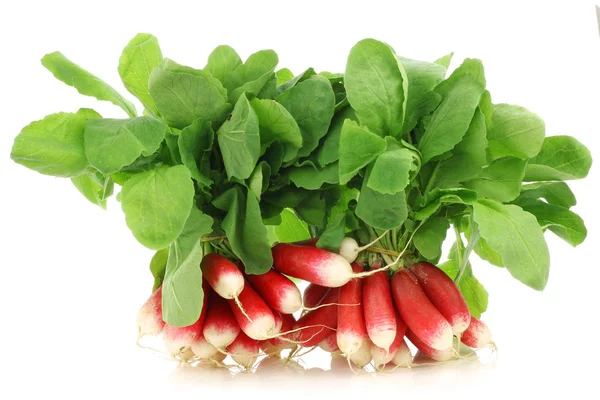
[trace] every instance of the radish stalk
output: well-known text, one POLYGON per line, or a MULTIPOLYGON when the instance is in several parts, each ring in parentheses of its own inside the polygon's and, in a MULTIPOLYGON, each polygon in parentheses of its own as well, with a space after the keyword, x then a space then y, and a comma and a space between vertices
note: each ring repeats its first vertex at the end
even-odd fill
MULTIPOLYGON (((396 332, 397 325, 396 318, 396 313, 394 309, 389 279, 385 271, 380 272, 365 278, 363 285, 363 302, 366 328, 370 339, 376 346, 387 350, 394 341, 397 335, 396 332)), ((374 270, 379 269, 382 261, 378 260, 373 265, 374 270)))
POLYGON ((461 337, 461 341, 468 346, 476 349, 481 348, 493 343, 490 329, 488 327, 485 323, 475 317, 471 317, 470 323, 467 329, 463 333, 461 337))

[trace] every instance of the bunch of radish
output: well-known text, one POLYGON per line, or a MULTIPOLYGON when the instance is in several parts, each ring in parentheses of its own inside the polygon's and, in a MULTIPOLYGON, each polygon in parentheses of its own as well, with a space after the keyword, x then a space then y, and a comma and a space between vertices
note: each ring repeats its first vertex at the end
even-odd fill
POLYGON ((328 352, 345 354, 349 362, 360 368, 371 364, 378 370, 386 366, 411 366, 412 354, 406 340, 434 361, 443 362, 457 356, 456 347, 459 341, 472 348, 481 348, 491 343, 491 333, 482 321, 470 315, 467 305, 457 286, 441 269, 427 262, 412 263, 392 273, 377 260, 367 269, 355 260, 358 252, 342 252, 346 257, 316 247, 313 242, 298 244, 279 243, 272 248, 273 268, 263 275, 245 275, 243 266, 217 254, 207 254, 200 264, 203 274, 204 304, 197 322, 187 327, 171 327, 162 320, 161 286, 153 293, 138 314, 138 324, 141 336, 162 334, 167 351, 177 359, 219 363, 229 356, 242 367, 251 369, 260 355, 274 356, 289 348, 292 356, 295 349, 318 347, 328 352), (303 294, 288 276, 310 282, 303 294))

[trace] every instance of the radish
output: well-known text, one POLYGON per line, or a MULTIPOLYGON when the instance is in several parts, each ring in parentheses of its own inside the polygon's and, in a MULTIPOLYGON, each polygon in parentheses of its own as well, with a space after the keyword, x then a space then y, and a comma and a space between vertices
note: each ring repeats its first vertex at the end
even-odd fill
POLYGON ((214 361, 218 363, 222 362, 227 356, 225 353, 217 351, 217 353, 211 357, 210 356, 209 361, 214 361))
MULTIPOLYGON (((370 339, 376 346, 387 350, 397 337, 396 330, 397 325, 396 314, 393 303, 388 275, 385 270, 365 278, 363 286, 363 300, 366 328, 370 339)), ((381 265, 381 261, 373 262, 373 269, 378 269, 381 265)))
POLYGON ((360 247, 355 239, 351 237, 344 237, 341 243, 340 247, 339 254, 343 257, 349 262, 351 263, 355 261, 360 251, 360 247))
POLYGON ((354 363, 354 364, 360 368, 363 368, 370 363, 372 359, 371 350, 372 343, 368 337, 363 340, 359 349, 352 354, 348 355, 348 359, 354 363))
POLYGON ((242 331, 251 338, 257 340, 263 340, 269 338, 273 333, 275 329, 275 318, 273 313, 264 301, 249 284, 245 284, 238 298, 238 303, 234 300, 228 300, 234 315, 242 331))
MULTIPOLYGON (((330 306, 316 309, 308 312, 301 317, 294 326, 294 330, 298 330, 295 334, 295 339, 301 347, 311 347, 318 344, 333 331, 337 328, 337 320, 338 306, 330 306)), ((339 289, 331 289, 323 300, 321 304, 333 304, 338 302, 338 293, 339 289)))
POLYGON ((233 343, 227 347, 227 351, 235 362, 241 365, 247 369, 251 369, 260 354, 260 345, 259 341, 251 338, 243 332, 241 332, 233 343))
POLYGON ((314 237, 314 238, 307 239, 299 241, 293 242, 291 244, 302 246, 315 246, 319 239, 318 237, 314 237))
POLYGON ((277 335, 280 333, 283 323, 283 321, 282 314, 278 312, 274 311, 273 313, 274 319, 274 324, 275 322, 274 328, 271 334, 273 336, 277 335))
POLYGON ((213 289, 222 297, 226 299, 237 299, 244 288, 244 279, 243 275, 235 264, 219 254, 212 253, 204 256, 201 262, 201 267, 203 275, 213 289))
POLYGON ((292 349, 296 347, 296 345, 290 341, 293 333, 286 334, 286 332, 292 331, 296 322, 294 316, 290 314, 281 314, 281 321, 280 336, 261 342, 261 349, 266 353, 270 355, 279 353, 285 349, 292 349))
POLYGON ((330 288, 311 283, 305 288, 303 295, 303 303, 305 308, 312 308, 318 306, 321 302, 330 288))
MULTIPOLYGON (((350 355, 359 350, 363 342, 368 336, 365 324, 365 320, 362 302, 363 300, 362 279, 353 279, 339 289, 339 305, 337 313, 337 343, 341 351, 345 354, 350 355)), ((355 272, 360 272, 364 269, 358 264, 353 262, 352 267, 355 272)))
POLYGON ((440 350, 432 348, 426 344, 409 329, 406 333, 406 336, 417 349, 430 358, 436 361, 446 361, 452 358, 454 354, 454 350, 452 345, 445 349, 440 350))
POLYGON ((219 353, 218 349, 207 341, 204 335, 200 335, 191 345, 191 349, 196 356, 202 360, 208 360, 215 356, 219 353))
POLYGON ((165 323, 162 318, 162 286, 159 286, 151 295, 138 312, 136 319, 140 338, 147 335, 159 335, 163 330, 165 323))
POLYGON ((246 275, 246 278, 267 304, 272 309, 283 314, 291 314, 299 310, 302 306, 302 297, 300 292, 296 285, 291 280, 275 270, 272 269, 264 274, 258 275, 246 275))
POLYGON ((319 347, 323 350, 330 353, 336 353, 340 351, 340 349, 337 343, 337 334, 336 332, 332 332, 327 336, 319 343, 319 347))
POLYGON ((184 353, 195 342, 202 336, 203 327, 207 312, 210 294, 211 291, 207 281, 203 278, 202 285, 204 293, 203 306, 199 317, 194 324, 184 327, 176 327, 165 324, 163 331, 163 340, 168 352, 172 355, 179 355, 184 353))
POLYGON ((397 334, 393 341, 387 349, 377 346, 374 342, 371 348, 371 353, 376 369, 379 369, 385 365, 393 360, 397 352, 404 341, 403 339, 407 329, 406 324, 400 319, 402 318, 397 318, 397 326, 396 330, 397 334))
POLYGON ((398 271, 392 279, 391 287, 394 300, 398 311, 402 319, 408 327, 423 343, 432 348, 438 350, 445 350, 452 347, 452 343, 453 333, 452 328, 448 322, 429 300, 417 280, 411 272, 404 268, 398 271))
POLYGON ((454 335, 458 336, 468 328, 470 321, 470 315, 468 307, 460 291, 456 285, 443 270, 427 262, 420 262, 410 267, 412 273, 414 274, 426 295, 431 302, 451 325, 454 335))
POLYGON ((233 342, 240 332, 240 327, 227 300, 223 298, 213 291, 210 298, 210 307, 208 310, 203 330, 204 338, 216 348, 223 349, 233 342))
POLYGON ((399 347, 393 359, 392 358, 392 363, 400 367, 409 367, 412 363, 412 354, 410 349, 403 338, 399 347))
POLYGON ((491 332, 487 325, 480 320, 474 317, 471 317, 470 323, 467 329, 463 333, 461 337, 461 341, 468 346, 474 348, 482 348, 488 345, 493 343, 492 340, 491 332))

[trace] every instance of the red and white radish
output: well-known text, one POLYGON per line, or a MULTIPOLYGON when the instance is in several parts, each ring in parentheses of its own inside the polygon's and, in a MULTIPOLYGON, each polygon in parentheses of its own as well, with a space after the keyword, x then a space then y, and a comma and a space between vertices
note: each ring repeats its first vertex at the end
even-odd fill
POLYGON ((239 325, 227 300, 223 298, 213 291, 210 298, 210 307, 208 310, 203 330, 204 338, 216 348, 224 349, 235 340, 241 330, 239 325))
MULTIPOLYGON (((385 271, 381 271, 364 279, 363 288, 363 302, 366 328, 370 339, 376 346, 387 350, 395 339, 397 335, 396 330, 397 325, 396 318, 396 312, 394 308, 388 275, 385 271)), ((378 269, 381 265, 381 261, 376 261, 373 266, 373 269, 378 269)))
POLYGON ((362 343, 358 350, 348 356, 349 360, 353 362, 357 366, 360 368, 363 368, 371 362, 372 358, 371 352, 372 342, 366 337, 362 342, 362 343))
POLYGON ((454 354, 454 350, 452 346, 441 350, 435 349, 431 347, 426 344, 409 329, 406 333, 406 336, 417 349, 427 356, 433 360, 442 362, 448 360, 452 358, 454 354))
POLYGON ((139 334, 139 338, 148 335, 158 335, 162 332, 165 325, 162 316, 162 286, 159 286, 151 295, 138 312, 136 319, 139 334))
POLYGON ((260 353, 260 342, 247 336, 244 332, 241 332, 233 343, 227 347, 227 353, 229 353, 234 361, 247 369, 252 368, 260 353))
POLYGON ((272 311, 258 294, 249 284, 245 284, 241 292, 238 297, 239 303, 234 300, 229 300, 229 304, 238 323, 242 331, 251 338, 257 340, 264 340, 272 336, 275 328, 275 318, 272 311))
POLYGON ((273 269, 261 275, 246 275, 246 278, 267 304, 273 310, 285 314, 291 314, 299 310, 302 306, 302 297, 300 292, 296 285, 287 277, 273 269))
POLYGON ((392 360, 393 364, 400 367, 409 367, 412 363, 412 354, 410 349, 404 339, 402 339, 401 343, 392 360))
MULTIPOLYGON (((337 322, 338 306, 333 306, 322 307, 308 312, 301 317, 294 326, 295 334, 295 340, 300 346, 307 347, 311 347, 318 344, 332 332, 334 332, 337 326, 337 322)), ((321 304, 333 304, 338 303, 338 295, 339 289, 336 288, 329 291, 323 300, 321 304)))
POLYGON ((243 275, 235 264, 226 258, 218 254, 212 253, 203 257, 200 265, 202 270, 203 276, 214 290, 222 297, 226 299, 236 299, 240 294, 244 287, 244 279, 243 275))
POLYGON ((319 248, 308 246, 301 246, 283 243, 279 243, 272 248, 273 260, 273 268, 287 275, 308 281, 326 287, 341 287, 354 277, 350 263, 343 257, 337 254, 319 248))
POLYGON ((461 337, 461 341, 468 346, 474 348, 482 348, 488 345, 493 343, 492 338, 491 332, 487 325, 483 322, 475 317, 471 317, 469 326, 463 333, 461 337))
POLYGON ((427 297, 415 276, 408 269, 402 268, 392 278, 391 286, 393 297, 395 301, 396 307, 402 319, 408 327, 423 343, 432 348, 438 350, 445 350, 452 347, 452 341, 453 335, 452 328, 448 322, 436 308, 427 297))
POLYGON ((290 314, 282 314, 281 319, 280 336, 269 339, 261 342, 261 349, 266 353, 270 355, 279 353, 285 349, 292 349, 297 346, 291 341, 295 333, 290 333, 286 334, 286 332, 289 332, 293 330, 296 323, 294 316, 290 314))
POLYGON ((351 263, 355 261, 361 249, 355 239, 351 237, 344 237, 340 245, 339 254, 343 257, 349 262, 351 263))
POLYGON ((305 308, 313 308, 319 305, 327 293, 330 288, 311 283, 304 289, 303 298, 303 304, 305 308))
POLYGON ((378 346, 373 343, 371 349, 371 353, 376 368, 379 369, 385 365, 393 360, 397 352, 404 341, 403 339, 407 329, 406 324, 398 316, 397 321, 397 326, 396 330, 397 334, 393 341, 390 345, 388 349, 382 348, 378 346))
POLYGON ((204 295, 203 306, 199 317, 195 323, 191 325, 183 327, 176 327, 165 324, 163 331, 163 340, 168 352, 173 355, 178 355, 182 354, 188 349, 201 337, 203 337, 202 332, 208 308, 210 294, 211 290, 210 287, 205 279, 203 279, 202 284, 204 295))
POLYGON ((218 349, 207 341, 204 335, 200 335, 191 345, 191 349, 196 356, 201 360, 209 360, 214 357, 219 353, 218 349))
POLYGON ((470 321, 470 315, 468 307, 465 300, 457 286, 448 276, 444 271, 434 265, 427 262, 420 262, 410 267, 411 271, 417 279, 423 290, 431 302, 451 325, 454 335, 458 336, 468 328, 470 321))
MULTIPOLYGON (((337 333, 337 343, 341 351, 346 354, 350 355, 359 350, 363 342, 368 337, 365 320, 362 301, 363 302, 363 279, 353 279, 339 289, 337 333)), ((353 270, 358 273, 364 270, 358 263, 352 263, 353 270)))
POLYGON ((286 314, 282 314, 278 312, 274 311, 273 312, 274 320, 275 324, 274 328, 271 334, 273 336, 278 335, 280 332, 283 324, 283 320, 282 315, 288 315, 286 314))
POLYGON ((330 353, 336 353, 340 351, 340 349, 337 343, 337 334, 336 332, 332 332, 319 343, 319 347, 323 350, 330 353))

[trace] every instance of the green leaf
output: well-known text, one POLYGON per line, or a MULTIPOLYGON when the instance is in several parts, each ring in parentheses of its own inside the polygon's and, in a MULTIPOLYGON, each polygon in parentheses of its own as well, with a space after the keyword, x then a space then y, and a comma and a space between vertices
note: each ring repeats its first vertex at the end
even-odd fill
POLYGON ((545 125, 543 120, 537 115, 522 107, 508 104, 497 104, 493 106, 492 125, 488 132, 489 152, 492 159, 509 156, 525 159, 534 157, 541 149, 545 134, 545 125))
POLYGON ((425 220, 437 212, 442 205, 446 203, 471 204, 477 200, 477 193, 472 190, 460 188, 442 189, 437 188, 428 193, 428 202, 426 206, 415 212, 415 220, 425 220))
POLYGON ((254 169, 260 155, 260 147, 259 124, 258 117, 248 101, 246 95, 242 95, 237 102, 230 118, 221 126, 217 132, 217 137, 227 174, 230 178, 234 177, 242 180, 248 178, 254 169))
MULTIPOLYGON (((414 161, 420 156, 414 151, 405 147, 391 148, 388 144, 388 149, 377 157, 374 163, 369 180, 367 183, 368 187, 380 193, 387 194, 394 194, 404 190, 410 182, 410 173, 418 168, 414 161)), ((386 139, 393 139, 391 137, 386 139)))
POLYGON ((258 118, 260 131, 261 153, 262 155, 272 143, 277 141, 282 144, 284 152, 282 162, 288 162, 296 158, 299 150, 302 146, 302 135, 299 127, 292 115, 280 104, 272 100, 266 99, 262 100, 255 98, 250 103, 258 118))
POLYGON ((543 198, 547 203, 566 208, 569 208, 576 205, 577 202, 575 196, 567 184, 563 182, 540 182, 536 183, 523 185, 521 189, 521 193, 515 201, 515 204, 522 206, 522 205, 533 202, 535 203, 538 199, 543 198))
POLYGON ((516 279, 537 290, 543 290, 547 283, 550 265, 549 252, 542 230, 534 216, 515 205, 504 205, 492 200, 480 200, 473 204, 473 219, 478 225, 481 236, 493 250, 501 256, 503 264, 516 279))
POLYGON ((15 138, 10 157, 17 163, 43 174, 60 177, 75 177, 85 173, 88 167, 88 163, 84 148, 84 134, 87 118, 79 111, 78 113, 59 113, 48 115, 42 120, 33 122, 22 129, 19 135, 15 138))
POLYGON ((587 230, 583 220, 580 216, 566 208, 544 202, 538 199, 537 201, 524 205, 523 209, 532 214, 537 218, 539 225, 543 228, 547 228, 561 238, 573 246, 577 246, 583 242, 587 235, 587 230))
POLYGON ((68 59, 61 52, 53 52, 44 56, 41 61, 44 67, 48 69, 57 79, 74 88, 81 94, 93 97, 99 100, 108 101, 120 107, 131 117, 135 117, 137 113, 134 105, 123 97, 113 88, 105 82, 82 68, 68 59))
POLYGON ((317 75, 313 68, 309 68, 300 74, 300 75, 293 77, 284 83, 280 85, 278 84, 276 91, 276 95, 279 96, 286 91, 295 86, 299 83, 306 80, 312 76, 317 75))
POLYGON ((434 63, 439 65, 443 67, 447 70, 449 67, 452 59, 454 55, 454 52, 451 52, 441 57, 434 61, 434 63))
POLYGON ((237 68, 242 65, 241 59, 236 51, 232 47, 225 45, 220 45, 213 50, 209 56, 207 64, 204 70, 223 83, 225 82, 229 74, 230 74, 237 68))
POLYGON ((214 133, 210 122, 206 120, 195 120, 192 124, 182 130, 178 137, 178 147, 182 163, 189 169, 192 177, 201 187, 208 187, 214 182, 210 178, 210 156, 214 140, 214 133))
POLYGON ((479 109, 476 110, 470 125, 461 142, 456 145, 452 151, 452 156, 445 160, 439 162, 436 174, 433 178, 432 187, 449 188, 458 186, 459 182, 470 180, 477 177, 481 172, 482 168, 487 164, 486 150, 487 146, 486 128, 484 116, 479 109))
POLYGON ((576 139, 570 136, 553 136, 545 138, 539 154, 530 160, 528 164, 525 176, 525 181, 544 181, 581 179, 587 176, 592 163, 592 159, 590 151, 581 143, 576 139))
POLYGON ((320 234, 319 239, 316 243, 317 247, 326 249, 333 252, 338 253, 342 241, 345 236, 346 228, 346 223, 352 213, 349 209, 349 202, 356 201, 358 194, 357 189, 350 189, 345 187, 330 189, 324 199, 328 210, 325 226, 325 230, 320 234))
POLYGON ((278 242, 289 243, 309 239, 310 235, 307 224, 298 218, 294 211, 286 208, 281 214, 281 223, 273 227, 275 233, 276 233, 278 242))
POLYGON ((154 293, 162 283, 164 279, 168 258, 169 252, 169 248, 165 248, 160 250, 156 251, 151 260, 149 268, 154 278, 154 281, 152 290, 154 293))
POLYGON ((413 239, 413 243, 422 256, 429 260, 438 260, 441 255, 442 249, 442 245, 445 239, 450 225, 448 220, 446 218, 438 217, 431 217, 415 233, 413 239))
POLYGON ((106 199, 112 195, 114 188, 114 184, 111 178, 105 176, 97 172, 91 172, 87 174, 83 174, 71 179, 73 184, 84 197, 90 201, 90 202, 99 206, 103 209, 106 209, 107 203, 106 199))
POLYGON ((387 44, 371 39, 366 39, 359 42, 351 49, 346 66, 345 77, 345 84, 348 100, 354 110, 361 124, 380 136, 392 135, 397 136, 401 133, 404 122, 407 105, 408 80, 402 66, 398 61, 393 51, 387 44))
POLYGON ((148 90, 154 101, 158 110, 168 124, 179 129, 183 129, 197 119, 205 119, 217 124, 224 121, 232 107, 227 100, 227 92, 219 80, 212 77, 209 73, 180 65, 169 59, 164 59, 158 67, 154 68, 150 76, 148 90))
POLYGON ((200 267, 200 263, 204 254, 200 238, 212 231, 213 219, 193 206, 183 230, 175 242, 170 245, 163 285, 162 309, 165 322, 171 326, 180 327, 192 325, 197 321, 202 311, 204 295, 202 287, 202 273, 200 267))
POLYGON ((279 61, 276 53, 272 50, 262 50, 249 56, 245 63, 237 66, 234 70, 227 74, 222 83, 227 90, 229 100, 232 104, 237 102, 242 93, 246 92, 253 95, 258 95, 267 83, 274 75, 274 70, 279 61))
POLYGON ((327 132, 334 114, 335 102, 335 96, 328 80, 320 76, 313 76, 311 78, 299 83, 278 97, 277 101, 285 107, 297 122, 303 139, 301 148, 298 153, 298 157, 303 157, 309 155, 313 150, 317 148, 319 141, 327 132))
POLYGON ((151 249, 158 250, 166 247, 179 236, 190 213, 193 204, 194 188, 189 170, 184 166, 176 166, 172 167, 162 166, 136 175, 125 182, 121 192, 122 197, 121 201, 127 224, 138 241, 143 245, 151 249))
POLYGON ((399 59, 406 72, 408 80, 408 95, 404 125, 402 131, 403 134, 409 132, 414 129, 420 118, 433 112, 442 99, 441 95, 432 90, 444 79, 447 68, 442 65, 399 57, 399 59))
POLYGON ((326 209, 325 204, 320 195, 307 195, 311 192, 307 192, 305 197, 297 205, 293 206, 295 210, 301 218, 309 224, 321 228, 325 226, 326 214, 326 209))
POLYGON ((426 126, 425 132, 419 143, 419 149, 422 154, 423 162, 427 162, 434 157, 453 149, 464 137, 470 125, 486 85, 483 73, 483 67, 480 61, 475 59, 466 59, 461 66, 454 71, 451 76, 436 87, 435 92, 441 95, 443 99, 432 115, 426 126))
POLYGON ((271 169, 268 163, 262 160, 256 167, 248 179, 247 183, 247 187, 254 193, 258 200, 260 200, 262 195, 268 188, 271 174, 271 169))
POLYGON ((481 173, 476 179, 462 183, 466 187, 475 190, 480 198, 488 198, 502 203, 511 201, 515 199, 519 196, 524 175, 527 161, 511 157, 497 159, 488 166, 483 169, 481 173))
POLYGON ((228 213, 221 223, 221 227, 225 232, 235 255, 239 257, 245 266, 246 274, 263 274, 270 269, 273 261, 267 236, 267 231, 262 219, 261 213, 257 199, 253 193, 245 191, 239 186, 235 186, 213 201, 215 207, 228 213))
POLYGON ((369 179, 371 172, 369 168, 363 182, 355 213, 361 219, 368 225, 376 229, 386 230, 399 228, 406 219, 408 215, 408 209, 406 201, 406 196, 403 191, 392 195, 377 192, 368 187, 367 183, 369 179))
POLYGON ((293 166, 286 169, 285 173, 294 184, 298 187, 310 190, 316 190, 320 188, 325 184, 337 184, 339 180, 338 173, 338 165, 334 163, 327 166, 322 169, 317 168, 312 161, 303 161, 299 166, 293 166))
POLYGON ((341 130, 339 152, 339 179, 341 184, 345 184, 353 177, 364 167, 370 163, 386 150, 387 144, 385 140, 377 135, 361 127, 355 122, 351 120, 346 120, 341 130))
POLYGON ((118 69, 120 77, 128 91, 140 100, 143 105, 151 114, 156 116, 158 111, 148 90, 148 84, 151 72, 156 67, 161 63, 163 56, 157 38, 152 35, 144 33, 139 33, 130 41, 124 49, 120 57, 118 69))
POLYGON ((279 86, 288 81, 294 78, 294 74, 293 73, 290 69, 286 68, 283 68, 277 71, 276 70, 277 86, 279 86))
POLYGON ((501 255, 491 248, 483 238, 480 238, 475 246, 474 250, 477 255, 482 259, 489 262, 493 265, 500 267, 505 267, 501 255))
POLYGON ((339 160, 339 147, 342 128, 346 119, 349 119, 353 121, 357 120, 354 110, 350 107, 344 107, 341 111, 337 112, 333 118, 329 129, 318 148, 316 149, 317 155, 317 162, 323 167, 339 160))
POLYGON ((84 134, 85 146, 85 152, 91 165, 104 174, 111 174, 134 162, 140 155, 147 156, 152 154, 158 149, 164 138, 168 127, 163 121, 148 116, 128 119, 92 119, 88 121, 84 134))
POLYGON ((488 293, 481 283, 473 276, 468 276, 463 278, 459 284, 459 288, 468 306, 471 315, 476 318, 480 318, 482 313, 487 310, 488 302, 488 293))

